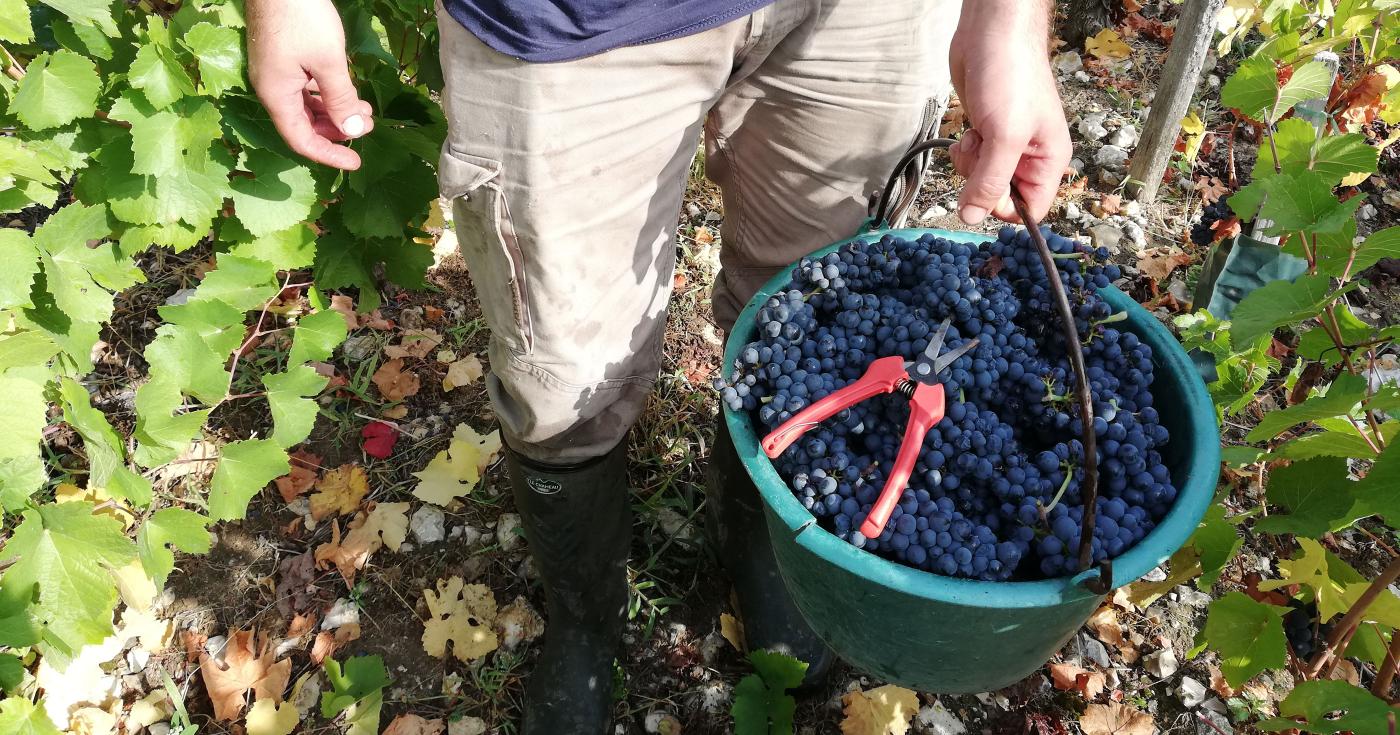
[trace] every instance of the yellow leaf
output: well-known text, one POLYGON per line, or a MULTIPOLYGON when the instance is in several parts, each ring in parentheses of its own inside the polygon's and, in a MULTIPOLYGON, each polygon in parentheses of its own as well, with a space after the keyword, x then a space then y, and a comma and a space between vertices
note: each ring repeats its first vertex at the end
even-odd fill
POLYGON ((464 423, 457 427, 447 450, 439 452, 424 469, 413 474, 420 481, 413 491, 414 497, 444 507, 456 497, 470 493, 480 481, 481 475, 496 457, 502 446, 499 431, 482 436, 471 427, 464 423))
POLYGON ((408 526, 407 512, 410 506, 407 502, 395 503, 376 503, 370 510, 361 512, 348 524, 348 532, 342 541, 338 524, 332 526, 332 539, 316 549, 314 556, 318 566, 324 568, 324 562, 329 562, 337 567, 348 586, 353 586, 356 572, 364 568, 371 555, 386 546, 395 551, 399 550, 406 537, 408 526))
POLYGON ((1216 16, 1216 30, 1223 35, 1217 46, 1217 55, 1222 57, 1228 54, 1234 41, 1246 34, 1257 20, 1261 18, 1260 0, 1227 0, 1216 16))
POLYGON ((125 720, 130 731, 132 725, 139 727, 148 727, 157 722, 165 721, 172 716, 174 709, 167 692, 162 688, 153 691, 142 699, 138 700, 132 704, 125 720))
POLYGON ((1199 135, 1204 133, 1205 129, 1205 124, 1197 112, 1192 111, 1180 122, 1182 131, 1191 135, 1199 135))
POLYGON ((1084 735, 1153 735, 1157 729, 1150 715, 1132 707, 1115 702, 1107 704, 1089 704, 1080 719, 1080 725, 1084 735))
POLYGON ((912 719, 920 706, 915 692, 892 685, 886 685, 870 691, 852 691, 843 696, 844 716, 840 726, 842 735, 906 735, 912 719))
POLYGON ((310 509, 313 519, 320 520, 331 515, 341 515, 354 512, 368 492, 367 478, 362 467, 355 464, 348 464, 326 472, 316 484, 317 492, 310 497, 310 509))
POLYGON ((128 564, 120 568, 112 570, 122 601, 129 607, 139 611, 149 610, 158 591, 139 560, 134 560, 128 564))
POLYGON ((117 720, 113 714, 97 707, 85 707, 74 712, 70 721, 68 732, 72 735, 114 735, 116 731, 117 720))
POLYGON ((1358 186, 1372 175, 1366 172, 1354 172, 1344 176, 1341 180, 1340 185, 1349 187, 1358 186))
POLYGON ((112 497, 104 488, 98 487, 81 488, 69 483, 64 483, 55 488, 55 503, 78 502, 90 502, 102 508, 94 514, 108 516, 121 522, 125 530, 130 530, 137 518, 124 500, 112 497))
POLYGON ((469 355, 466 357, 449 364, 442 386, 445 392, 461 386, 470 385, 483 376, 484 372, 483 366, 479 358, 474 355, 469 355))
POLYGON ((54 657, 41 657, 35 675, 36 683, 45 693, 42 703, 47 715, 59 729, 68 729, 73 712, 77 711, 79 705, 89 705, 104 708, 119 700, 123 692, 119 677, 108 672, 116 668, 108 664, 122 655, 125 641, 115 636, 109 636, 100 643, 83 646, 61 671, 56 668, 57 663, 49 660, 54 657))
POLYGON ((278 705, 271 699, 259 699, 253 706, 246 716, 246 730, 248 735, 289 735, 296 727, 300 721, 296 707, 289 701, 278 705))
POLYGON ((438 580, 435 590, 423 590, 424 597, 431 617, 425 624, 422 642, 425 652, 436 658, 444 658, 447 654, 447 644, 452 643, 452 653, 460 660, 466 662, 480 658, 497 649, 498 640, 492 626, 497 614, 496 603, 489 588, 480 584, 465 585, 459 576, 438 580))
POLYGON ((734 616, 728 613, 721 613, 720 618, 720 628, 722 637, 741 653, 745 651, 744 629, 742 623, 734 616))
POLYGON ((1131 53, 1131 48, 1124 42, 1119 34, 1111 28, 1104 28, 1099 33, 1085 41, 1085 48, 1088 53, 1102 60, 1115 60, 1127 58, 1131 53))

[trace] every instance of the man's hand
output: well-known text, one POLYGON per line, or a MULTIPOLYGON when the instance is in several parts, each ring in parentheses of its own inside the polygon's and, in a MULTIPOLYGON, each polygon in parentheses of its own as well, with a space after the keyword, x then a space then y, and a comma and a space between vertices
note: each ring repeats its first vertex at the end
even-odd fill
POLYGON ((372 108, 358 96, 349 74, 342 22, 331 0, 248 0, 248 52, 251 83, 281 136, 294 151, 315 162, 346 170, 357 170, 361 164, 359 155, 348 147, 334 143, 360 137, 372 129, 372 108))
POLYGON ((979 224, 989 212, 1001 219, 1019 223, 1008 196, 1012 180, 1036 219, 1043 217, 1050 207, 1071 155, 1071 144, 1063 111, 1049 63, 1047 51, 1049 3, 1044 0, 975 0, 965 3, 949 52, 952 79, 971 127, 950 151, 955 166, 968 180, 959 200, 959 215, 966 224, 979 224))

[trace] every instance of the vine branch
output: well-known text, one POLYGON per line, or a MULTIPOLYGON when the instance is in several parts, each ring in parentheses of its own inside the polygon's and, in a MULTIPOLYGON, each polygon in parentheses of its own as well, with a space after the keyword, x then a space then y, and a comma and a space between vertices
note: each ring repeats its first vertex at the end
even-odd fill
POLYGON ((1400 575, 1400 556, 1392 559, 1382 572, 1372 582, 1328 635, 1327 644, 1312 660, 1304 672, 1309 679, 1316 679, 1332 659, 1338 657, 1343 645, 1351 636, 1369 607, 1400 575))

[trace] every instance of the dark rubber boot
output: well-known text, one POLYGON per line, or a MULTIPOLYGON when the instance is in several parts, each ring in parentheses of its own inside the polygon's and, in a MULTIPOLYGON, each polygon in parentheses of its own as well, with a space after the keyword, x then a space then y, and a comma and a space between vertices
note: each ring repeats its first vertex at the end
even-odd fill
POLYGON ((748 648, 772 650, 787 654, 809 664, 801 689, 812 689, 823 683, 835 660, 835 654, 812 630, 796 607, 779 572, 766 526, 766 520, 758 491, 739 459, 721 415, 717 423, 715 443, 710 460, 707 499, 707 531, 732 582, 748 648))
POLYGON ((522 735, 601 735, 611 732, 613 665, 624 627, 628 598, 626 562, 632 532, 624 448, 619 447, 603 457, 576 466, 546 466, 508 450, 508 468, 527 543, 544 584, 547 600, 543 650, 526 686, 522 735))

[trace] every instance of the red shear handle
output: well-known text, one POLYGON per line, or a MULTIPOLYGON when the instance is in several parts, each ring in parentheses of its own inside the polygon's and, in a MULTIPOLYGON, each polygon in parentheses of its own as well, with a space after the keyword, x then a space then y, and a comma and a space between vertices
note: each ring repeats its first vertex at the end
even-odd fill
POLYGON ((869 540, 881 535, 903 490, 907 487, 909 478, 917 461, 927 432, 943 418, 945 409, 945 393, 942 385, 918 383, 910 402, 911 412, 897 456, 880 495, 859 530, 869 540))
POLYGON ((762 440, 762 447, 769 458, 775 458, 811 428, 840 411, 875 395, 892 392, 901 380, 908 379, 903 357, 893 355, 873 361, 860 379, 826 396, 795 414, 762 440))

